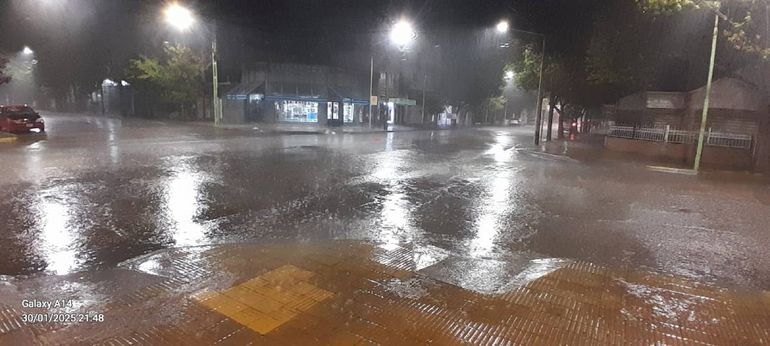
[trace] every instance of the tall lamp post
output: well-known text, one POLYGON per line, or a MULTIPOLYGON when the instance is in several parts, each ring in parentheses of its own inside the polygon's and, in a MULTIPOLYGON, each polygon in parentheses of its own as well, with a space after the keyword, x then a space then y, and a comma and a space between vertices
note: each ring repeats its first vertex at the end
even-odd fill
POLYGON ((373 99, 373 77, 374 65, 374 61, 373 54, 370 58, 370 79, 369 100, 369 127, 372 128, 372 121, 373 115, 372 111, 373 111, 372 105, 373 99))
MULTIPOLYGON (((401 50, 404 50, 407 46, 411 44, 417 35, 410 22, 403 19, 395 23, 390 30, 389 35, 390 41, 401 50)), ((372 102, 374 95, 373 96, 374 58, 371 54, 370 61, 370 79, 369 102, 369 127, 372 128, 372 120, 373 116, 372 111, 372 102)))
POLYGON ((503 20, 497 24, 496 28, 499 33, 505 33, 511 31, 529 34, 538 36, 542 38, 541 53, 541 59, 539 69, 537 100, 536 111, 536 121, 535 136, 534 140, 536 145, 540 144, 541 127, 542 117, 542 85, 546 42, 545 35, 541 33, 509 28, 509 25, 507 21, 503 20))
MULTIPOLYGON (((195 22, 195 18, 193 12, 189 9, 177 3, 172 3, 164 9, 164 18, 169 25, 181 32, 185 32, 190 29, 195 22)), ((222 120, 221 105, 218 95, 218 77, 217 54, 217 46, 216 23, 215 21, 212 26, 213 28, 213 35, 211 45, 212 86, 212 99, 213 113, 215 125, 220 125, 222 120)))

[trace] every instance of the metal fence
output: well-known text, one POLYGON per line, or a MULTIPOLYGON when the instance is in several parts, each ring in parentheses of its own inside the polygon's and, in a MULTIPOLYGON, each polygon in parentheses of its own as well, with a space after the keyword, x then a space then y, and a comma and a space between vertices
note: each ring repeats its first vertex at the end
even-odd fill
MULTIPOLYGON (((664 128, 634 127, 632 126, 611 126, 607 132, 607 136, 621 138, 651 141, 684 144, 697 143, 698 135, 698 131, 692 131, 672 129, 668 125, 664 128)), ((752 146, 752 135, 731 133, 715 132, 710 129, 704 134, 705 140, 705 145, 735 148, 750 150, 752 146)))
POLYGON ((705 143, 708 145, 735 148, 750 149, 752 144, 752 136, 743 134, 722 133, 716 132, 708 131, 705 143))
POLYGON ((697 140, 697 133, 689 131, 683 130, 672 130, 670 129, 665 139, 666 142, 683 144, 690 143, 695 143, 697 140))
POLYGON ((666 131, 665 129, 653 128, 637 128, 634 132, 634 139, 644 140, 651 141, 665 141, 666 131))
POLYGON ((634 138, 634 127, 622 126, 610 126, 610 127, 607 133, 608 136, 622 138, 628 138, 630 139, 634 138))

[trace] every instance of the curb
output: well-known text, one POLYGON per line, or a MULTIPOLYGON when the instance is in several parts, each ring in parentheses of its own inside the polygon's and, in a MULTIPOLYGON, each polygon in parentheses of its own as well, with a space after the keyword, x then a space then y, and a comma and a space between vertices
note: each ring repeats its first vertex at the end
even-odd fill
POLYGON ((646 168, 650 171, 665 173, 679 174, 684 175, 697 176, 698 172, 692 169, 674 168, 673 167, 659 166, 647 165, 646 168))
POLYGON ((13 135, 9 135, 7 136, 0 136, 0 143, 13 143, 17 141, 17 136, 13 135))

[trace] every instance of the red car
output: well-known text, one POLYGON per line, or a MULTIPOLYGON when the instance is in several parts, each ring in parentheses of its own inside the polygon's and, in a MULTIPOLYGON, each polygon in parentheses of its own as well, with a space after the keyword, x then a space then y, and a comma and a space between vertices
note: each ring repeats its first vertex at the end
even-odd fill
POLYGON ((0 105, 0 132, 23 133, 31 132, 35 129, 40 132, 45 132, 45 126, 43 118, 35 111, 30 107, 26 105, 0 105))

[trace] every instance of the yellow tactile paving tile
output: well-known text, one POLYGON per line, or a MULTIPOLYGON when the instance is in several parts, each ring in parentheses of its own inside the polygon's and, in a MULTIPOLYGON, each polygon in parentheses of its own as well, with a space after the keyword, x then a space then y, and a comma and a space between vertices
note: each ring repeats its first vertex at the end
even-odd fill
POLYGON ((314 274, 291 265, 284 265, 257 277, 247 280, 241 284, 221 292, 204 292, 195 294, 191 297, 202 305, 231 319, 259 333, 264 335, 320 302, 333 296, 333 293, 320 289, 305 281, 311 278, 314 274))

